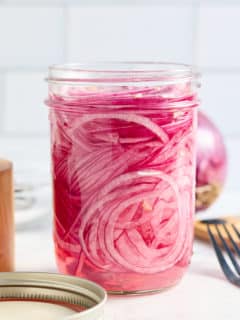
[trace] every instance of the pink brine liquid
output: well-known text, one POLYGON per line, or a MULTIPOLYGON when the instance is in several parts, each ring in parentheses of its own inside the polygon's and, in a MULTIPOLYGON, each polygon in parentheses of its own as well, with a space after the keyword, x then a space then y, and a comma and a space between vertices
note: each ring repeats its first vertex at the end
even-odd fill
POLYGON ((181 278, 189 264, 192 252, 195 170, 196 97, 189 83, 156 87, 104 86, 70 87, 66 90, 50 91, 48 103, 50 110, 55 221, 54 237, 57 261, 60 272, 87 278, 98 283, 111 292, 124 293, 159 290, 176 284, 181 278))

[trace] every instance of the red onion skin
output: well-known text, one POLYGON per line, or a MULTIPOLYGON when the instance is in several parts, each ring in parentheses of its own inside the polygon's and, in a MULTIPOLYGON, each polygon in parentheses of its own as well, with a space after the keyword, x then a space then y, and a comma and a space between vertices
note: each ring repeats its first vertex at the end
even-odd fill
MULTIPOLYGON (((219 187, 219 190, 222 190, 226 179, 227 171, 227 154, 225 145, 223 137, 220 131, 212 121, 202 111, 198 111, 198 116, 197 144, 197 157, 196 180, 196 187, 200 187, 212 185, 219 187)), ((214 198, 211 204, 211 201, 209 201, 208 205, 204 204, 196 207, 196 211, 203 210, 210 206, 214 202, 214 198)))

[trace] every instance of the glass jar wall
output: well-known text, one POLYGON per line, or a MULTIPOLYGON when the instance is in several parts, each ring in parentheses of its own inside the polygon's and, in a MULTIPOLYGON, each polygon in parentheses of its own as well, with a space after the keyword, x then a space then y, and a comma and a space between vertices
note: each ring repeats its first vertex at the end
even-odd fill
POLYGON ((85 65, 63 65, 51 67, 49 71, 49 95, 47 103, 50 108, 52 167, 55 219, 54 239, 58 266, 61 272, 91 279, 105 287, 111 293, 136 293, 157 291, 175 284, 180 280, 189 264, 192 251, 195 172, 195 155, 197 112, 197 75, 191 67, 185 65, 157 63, 136 63, 112 63, 85 65))

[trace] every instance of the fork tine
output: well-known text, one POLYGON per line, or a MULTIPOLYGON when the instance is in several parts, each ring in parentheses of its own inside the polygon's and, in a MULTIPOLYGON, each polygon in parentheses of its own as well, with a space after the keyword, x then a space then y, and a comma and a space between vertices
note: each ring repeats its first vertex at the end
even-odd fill
POLYGON ((240 279, 236 279, 236 277, 235 275, 229 267, 225 258, 222 252, 220 247, 217 242, 212 232, 209 224, 207 224, 207 228, 209 236, 214 248, 220 265, 226 277, 230 282, 239 286, 240 284, 240 279))
POLYGON ((232 224, 232 227, 237 235, 240 240, 240 233, 234 224, 232 224))
POLYGON ((240 274, 240 267, 237 261, 236 260, 234 255, 228 245, 221 233, 218 225, 215 225, 215 227, 217 231, 219 238, 220 238, 223 245, 233 265, 238 274, 239 276, 240 274))
POLYGON ((232 245, 234 248, 239 257, 240 257, 240 250, 236 242, 233 238, 231 234, 228 229, 227 225, 225 224, 223 224, 224 229, 226 232, 232 244, 232 245))

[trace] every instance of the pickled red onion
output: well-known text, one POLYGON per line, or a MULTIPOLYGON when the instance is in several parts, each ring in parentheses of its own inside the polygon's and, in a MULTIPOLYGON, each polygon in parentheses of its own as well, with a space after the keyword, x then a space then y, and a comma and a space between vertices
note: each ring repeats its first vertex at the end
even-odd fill
MULTIPOLYGON (((192 237, 193 191, 194 171, 194 154, 195 148, 194 137, 196 124, 194 108, 197 104, 195 96, 190 92, 181 92, 181 98, 165 98, 158 89, 144 90, 129 90, 125 88, 123 92, 103 93, 78 91, 74 89, 68 100, 53 94, 49 102, 51 107, 53 170, 55 194, 56 236, 56 245, 62 248, 66 255, 75 255, 79 247, 81 267, 76 263, 75 271, 87 274, 87 267, 96 268, 96 277, 102 285, 108 281, 101 279, 101 273, 161 274, 179 265, 188 263, 192 237), (188 107, 182 107, 180 112, 177 108, 165 108, 176 103, 185 103, 188 107), (58 197, 62 197, 61 206, 57 203, 58 197)), ((169 90, 174 93, 174 85, 169 90)))

